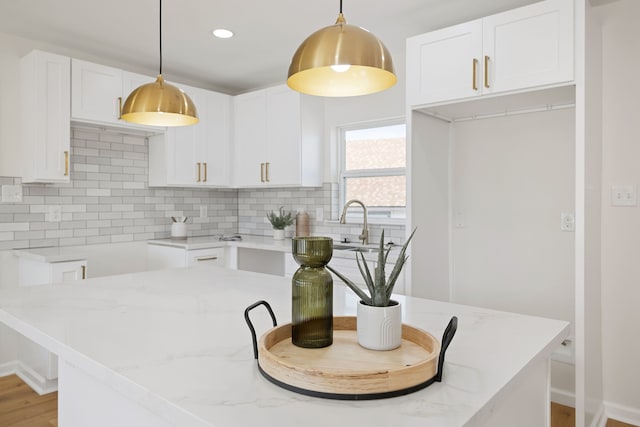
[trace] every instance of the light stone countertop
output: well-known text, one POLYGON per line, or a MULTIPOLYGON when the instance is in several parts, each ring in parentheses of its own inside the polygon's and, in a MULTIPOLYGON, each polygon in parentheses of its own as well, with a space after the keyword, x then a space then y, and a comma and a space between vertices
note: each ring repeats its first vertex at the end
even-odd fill
MULTIPOLYGON (((173 247, 188 250, 195 250, 230 246, 234 247, 274 251, 287 253, 291 253, 292 249, 292 239, 276 240, 271 237, 263 236, 248 235, 242 234, 242 240, 234 241, 219 241, 219 235, 210 236, 192 237, 180 240, 170 238, 149 240, 147 244, 173 247)), ((339 258, 356 259, 356 251, 341 250, 334 248, 333 257, 339 258)), ((389 262, 395 262, 401 245, 392 246, 392 251, 389 256, 389 262)), ((345 243, 351 246, 367 248, 377 248, 379 244, 371 244, 364 246, 359 242, 345 243)), ((374 261, 377 259, 377 252, 364 253, 366 259, 374 261)), ((334 242, 334 245, 344 245, 344 243, 334 242)))
POLYGON ((13 254, 18 257, 22 257, 36 261, 50 263, 73 261, 85 260, 87 257, 77 248, 70 249, 62 247, 49 247, 47 248, 37 248, 29 249, 13 250, 13 254))
MULTIPOLYGON (((253 355, 250 334, 243 318, 243 309, 260 299, 270 302, 280 323, 290 322, 290 279, 210 266, 175 269, 89 279, 78 284, 47 285, 35 288, 0 291, 0 321, 57 354, 60 358, 98 379, 112 389, 180 427, 204 426, 227 427, 259 425, 286 427, 333 427, 357 425, 406 427, 479 425, 508 394, 508 385, 521 376, 526 367, 546 359, 569 333, 569 323, 409 297, 393 296, 403 304, 403 322, 425 329, 440 339, 452 315, 459 317, 458 331, 447 353, 443 381, 403 397, 369 401, 338 401, 309 397, 285 390, 267 381, 258 371, 253 355)), ((334 287, 334 315, 355 315, 357 298, 345 287, 334 287)), ((255 312, 256 328, 259 336, 271 326, 266 315, 255 312)))

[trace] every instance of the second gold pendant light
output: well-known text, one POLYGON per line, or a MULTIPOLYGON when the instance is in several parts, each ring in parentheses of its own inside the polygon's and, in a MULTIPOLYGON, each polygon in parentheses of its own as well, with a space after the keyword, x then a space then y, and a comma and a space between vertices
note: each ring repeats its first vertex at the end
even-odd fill
POLYGON ((321 29, 310 35, 298 48, 293 57, 289 68, 287 85, 298 92, 312 95, 332 97, 339 97, 363 95, 378 92, 392 87, 397 81, 391 56, 388 50, 376 36, 361 27, 347 24, 342 12, 342 0, 340 0, 340 12, 335 24, 321 29))
POLYGON ((159 0, 160 6, 159 12, 160 30, 160 61, 159 74, 155 82, 145 84, 133 90, 124 103, 121 113, 121 118, 126 121, 139 124, 154 126, 184 126, 194 124, 198 122, 196 107, 188 95, 180 89, 164 81, 162 74, 162 0, 159 0))

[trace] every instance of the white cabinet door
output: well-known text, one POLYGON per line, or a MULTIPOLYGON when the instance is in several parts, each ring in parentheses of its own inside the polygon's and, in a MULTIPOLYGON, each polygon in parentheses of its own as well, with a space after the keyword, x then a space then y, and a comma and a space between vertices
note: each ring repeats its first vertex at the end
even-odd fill
POLYGON ((484 53, 483 62, 487 62, 488 75, 483 83, 483 93, 500 92, 573 80, 573 2, 565 0, 548 0, 488 17, 483 20, 483 39, 484 53))
POLYGON ((72 119, 94 123, 121 124, 119 107, 122 95, 122 70, 84 61, 72 59, 72 119))
POLYGON ((40 51, 33 51, 21 60, 22 121, 21 126, 23 131, 22 154, 23 163, 22 176, 24 183, 38 182, 43 183, 69 182, 70 176, 70 64, 71 58, 40 51))
POLYGON ((300 94, 292 90, 286 85, 272 88, 267 91, 267 103, 268 107, 266 113, 268 130, 267 135, 267 154, 265 172, 267 184, 275 186, 297 184, 301 183, 301 161, 300 157, 301 141, 301 123, 300 94))
POLYGON ((167 158, 168 172, 167 181, 174 185, 195 185, 202 182, 202 163, 199 158, 200 154, 200 143, 206 136, 206 123, 207 113, 204 101, 203 91, 182 85, 179 87, 186 92, 195 104, 199 119, 198 123, 189 126, 173 127, 168 128, 166 132, 168 145, 168 150, 169 154, 167 158))
POLYGON ((231 97, 227 95, 219 93, 207 91, 204 102, 207 113, 207 131, 206 136, 200 147, 200 158, 204 165, 204 170, 206 173, 203 177, 203 185, 208 186, 226 186, 230 185, 231 136, 231 97))
POLYGON ((51 264, 50 273, 50 282, 52 283, 69 282, 87 279, 87 262, 83 260, 84 261, 74 261, 54 263, 51 264))
POLYGON ((233 174, 233 184, 239 186, 258 186, 266 182, 265 175, 267 152, 266 146, 267 142, 267 99, 265 90, 261 90, 234 97, 234 126, 233 163, 234 167, 233 174))
POLYGON ((419 105, 477 96, 481 94, 480 85, 482 69, 480 62, 482 54, 482 20, 476 20, 407 39, 407 98, 409 105, 419 105))
MULTIPOLYGON (((57 356, 39 345, 24 337, 20 337, 18 341, 18 358, 20 362, 19 372, 23 378, 28 378, 30 384, 41 394, 52 392, 57 389, 58 360, 57 356)), ((86 278, 87 260, 57 262, 53 263, 37 261, 23 257, 19 261, 19 286, 33 286, 81 280, 86 278)))

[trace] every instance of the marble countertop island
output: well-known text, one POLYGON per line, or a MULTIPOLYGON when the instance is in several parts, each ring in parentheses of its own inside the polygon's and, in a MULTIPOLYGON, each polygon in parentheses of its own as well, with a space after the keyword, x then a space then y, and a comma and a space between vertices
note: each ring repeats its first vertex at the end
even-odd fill
MULTIPOLYGON (((453 314, 459 318, 457 333, 447 353, 443 381, 406 396, 372 401, 337 401, 305 396, 280 388, 261 377, 254 359, 250 335, 242 314, 245 308, 258 300, 268 300, 281 324, 291 321, 290 280, 280 277, 209 266, 186 269, 165 270, 89 279, 78 284, 61 284, 0 292, 0 321, 59 355, 59 425, 66 427, 88 426, 187 427, 277 426, 286 427, 392 426, 396 427, 510 425, 514 410, 522 420, 519 426, 543 426, 548 406, 548 357, 569 333, 569 324, 558 321, 402 296, 396 297, 403 305, 403 322, 425 329, 439 339, 453 314)), ((355 315, 357 299, 346 287, 334 287, 334 315, 355 315)), ((257 310, 253 316, 259 336, 272 326, 267 315, 257 310)))

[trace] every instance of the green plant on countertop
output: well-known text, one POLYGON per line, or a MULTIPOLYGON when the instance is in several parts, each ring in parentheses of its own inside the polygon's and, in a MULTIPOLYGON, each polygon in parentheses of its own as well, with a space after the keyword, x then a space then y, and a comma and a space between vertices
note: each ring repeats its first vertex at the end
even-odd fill
POLYGON ((377 265, 373 277, 364 256, 362 252, 356 252, 356 257, 359 269, 366 284, 369 291, 369 296, 356 284, 327 264, 326 268, 336 275, 360 297, 363 303, 370 306, 382 307, 386 307, 390 305, 390 299, 394 286, 403 267, 408 257, 405 253, 408 245, 416 231, 415 228, 409 237, 402 247, 395 264, 387 280, 384 268, 392 248, 390 246, 385 252, 384 245, 384 229, 382 233, 379 246, 377 265))
POLYGON ((283 230, 287 226, 292 225, 294 222, 291 212, 285 212, 284 207, 281 206, 279 209, 279 213, 275 213, 274 210, 267 214, 267 218, 271 224, 274 229, 283 230))

